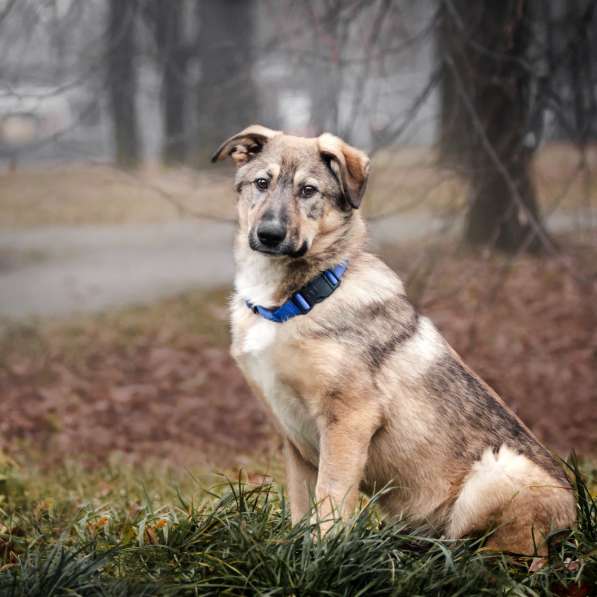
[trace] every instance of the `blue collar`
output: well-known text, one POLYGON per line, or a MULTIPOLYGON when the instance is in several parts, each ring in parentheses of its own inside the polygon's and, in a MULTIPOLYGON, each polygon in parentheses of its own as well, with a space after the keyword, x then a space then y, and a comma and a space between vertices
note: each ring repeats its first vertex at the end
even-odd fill
POLYGON ((332 268, 327 270, 317 276, 296 292, 284 303, 280 306, 274 309, 270 309, 257 305, 252 304, 249 300, 245 300, 246 305, 255 313, 260 315, 266 319, 278 323, 282 323, 294 317, 308 313, 312 309, 314 305, 321 302, 333 293, 340 284, 347 267, 347 263, 342 263, 332 268))

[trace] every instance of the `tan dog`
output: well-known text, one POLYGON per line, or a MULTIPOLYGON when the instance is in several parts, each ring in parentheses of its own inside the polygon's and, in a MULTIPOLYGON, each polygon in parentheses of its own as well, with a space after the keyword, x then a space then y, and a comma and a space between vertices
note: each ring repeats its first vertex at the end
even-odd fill
POLYGON ((380 503, 388 515, 400 516, 452 539, 496 528, 488 543, 491 548, 527 554, 546 554, 545 537, 551 530, 568 527, 575 522, 575 502, 568 480, 550 454, 492 390, 464 364, 427 318, 418 314, 408 300, 402 283, 395 273, 365 249, 366 228, 358 210, 366 187, 369 167, 368 156, 328 133, 316 138, 301 138, 253 125, 226 141, 214 155, 214 161, 230 156, 237 162, 236 188, 238 195, 239 228, 235 249, 237 270, 232 308, 232 353, 255 393, 270 407, 286 441, 288 486, 293 524, 310 511, 310 496, 315 496, 322 519, 336 513, 346 518, 353 512, 360 489, 368 494, 389 486, 380 503), (306 313, 280 323, 268 320, 248 305, 274 310, 309 282, 340 263, 349 264, 339 287, 306 313))

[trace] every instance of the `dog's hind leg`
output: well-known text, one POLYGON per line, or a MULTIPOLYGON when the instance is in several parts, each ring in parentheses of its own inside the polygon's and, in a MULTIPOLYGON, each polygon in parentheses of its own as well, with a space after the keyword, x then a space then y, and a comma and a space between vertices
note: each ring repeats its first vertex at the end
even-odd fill
POLYGON ((547 555, 546 537, 552 530, 571 526, 574 522, 574 499, 571 490, 563 486, 527 457, 502 446, 497 454, 490 450, 485 452, 466 478, 452 509, 447 535, 452 538, 459 538, 471 533, 495 529, 489 538, 486 545, 489 549, 527 555, 547 555))

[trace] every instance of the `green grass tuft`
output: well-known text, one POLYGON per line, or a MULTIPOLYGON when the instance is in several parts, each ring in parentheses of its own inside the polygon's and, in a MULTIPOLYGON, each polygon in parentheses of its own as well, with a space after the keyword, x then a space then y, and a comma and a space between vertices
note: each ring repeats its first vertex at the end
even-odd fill
POLYGON ((0 594, 12 596, 93 595, 417 595, 592 595, 597 587, 597 503, 573 462, 578 501, 579 523, 577 530, 558 535, 549 564, 535 574, 528 574, 529 559, 485 552, 482 547, 484 540, 448 541, 429 538, 398 521, 380 521, 374 499, 368 502, 349 525, 336 524, 326 538, 318 539, 317 527, 305 522, 291 529, 287 502, 279 484, 254 486, 241 482, 224 484, 209 492, 203 491, 199 503, 188 498, 187 491, 196 496, 197 488, 171 489, 159 496, 148 477, 135 484, 125 472, 120 480, 112 476, 112 490, 103 500, 93 496, 80 484, 72 496, 64 483, 59 501, 40 500, 42 492, 29 488, 25 479, 12 494, 8 489, 15 480, 7 474, 0 530, 0 594))

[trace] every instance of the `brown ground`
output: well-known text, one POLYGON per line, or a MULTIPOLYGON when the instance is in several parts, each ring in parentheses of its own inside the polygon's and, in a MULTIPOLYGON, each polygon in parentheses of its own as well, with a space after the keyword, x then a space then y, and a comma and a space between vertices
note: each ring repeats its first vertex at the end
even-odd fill
POLYGON ((135 461, 150 459, 165 460, 175 465, 208 464, 227 466, 243 462, 244 455, 263 451, 272 441, 272 430, 263 413, 252 397, 227 352, 226 293, 196 293, 163 302, 156 306, 127 309, 103 316, 31 326, 10 326, 3 339, 0 384, 4 415, 0 420, 0 449, 14 455, 33 453, 33 460, 54 463, 73 457, 90 464, 103 462, 114 452, 124 453, 126 458, 135 461))
MULTIPOLYGON (((227 353, 225 295, 193 293, 150 307, 124 310, 118 313, 75 321, 6 328, 0 347, 0 392, 3 407, 0 422, 0 450, 19 457, 28 452, 48 465, 72 457, 92 464, 105 461, 115 451, 124 453, 133 461, 156 459, 178 464, 208 464, 220 467, 242 464, 276 450, 279 443, 261 408, 249 392, 227 353)), ((387 249, 383 257, 400 271, 409 273, 409 290, 423 312, 431 316, 456 349, 490 383, 550 447, 566 454, 572 447, 582 454, 597 454, 597 315, 596 248, 576 248, 565 257, 547 260, 521 259, 512 264, 496 258, 450 257, 443 246, 432 270, 411 267, 421 253, 413 248, 387 249)))

